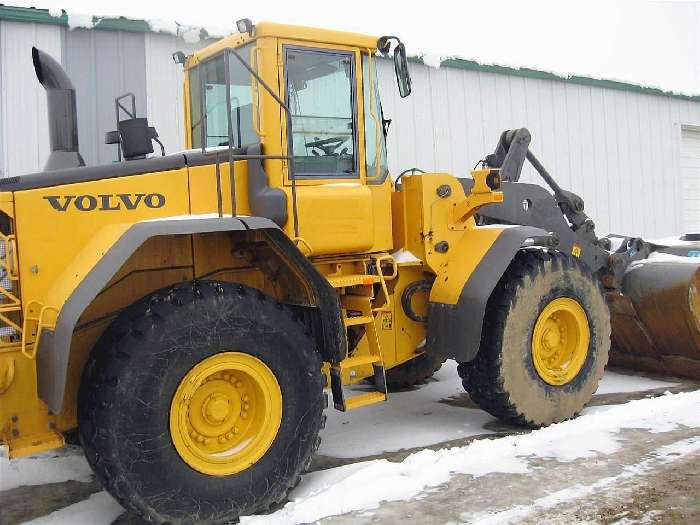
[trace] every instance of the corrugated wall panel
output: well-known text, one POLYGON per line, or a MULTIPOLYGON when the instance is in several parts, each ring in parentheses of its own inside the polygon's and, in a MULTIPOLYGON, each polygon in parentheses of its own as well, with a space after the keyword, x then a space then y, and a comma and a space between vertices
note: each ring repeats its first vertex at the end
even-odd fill
MULTIPOLYGON (((678 175, 680 148, 679 124, 696 124, 700 118, 700 103, 677 99, 541 79, 525 78, 452 68, 435 69, 413 64, 414 90, 409 100, 397 98, 391 63, 379 60, 385 115, 393 120, 389 140, 389 160, 393 174, 414 166, 427 170, 448 171, 458 175, 468 172, 478 160, 493 150, 500 133, 507 128, 526 126, 533 134, 532 149, 562 186, 578 193, 586 200, 588 213, 596 222, 600 233, 614 232, 651 237, 673 234, 682 230, 682 220, 678 208, 679 190, 674 181, 678 175)), ((540 183, 540 178, 527 166, 521 180, 540 183)))
POLYGON ((36 46, 56 57, 61 57, 61 29, 55 26, 16 22, 0 21, 0 102, 2 117, 0 124, 2 128, 3 146, 2 170, 5 175, 9 176, 38 171, 43 165, 48 155, 49 148, 48 137, 48 125, 46 117, 46 97, 44 89, 37 82, 31 58, 31 47, 36 46))
POLYGON ((3 64, 5 63, 5 59, 3 49, 1 46, 3 39, 4 27, 3 23, 0 23, 0 177, 6 176, 5 153, 5 133, 4 129, 6 120, 4 106, 4 85, 3 64))
MULTIPOLYGON (((681 190, 679 185, 681 125, 700 125, 700 103, 680 99, 549 80, 446 67, 436 69, 412 62, 413 95, 405 100, 398 97, 391 60, 377 60, 385 117, 394 119, 389 132, 389 163, 393 174, 412 167, 464 175, 494 147, 503 129, 525 126, 533 133, 532 149, 562 186, 581 193, 600 233, 615 232, 654 237, 682 231, 681 190)), ((111 162, 115 156, 115 147, 103 145, 104 133, 114 128, 114 97, 130 90, 137 95, 137 110, 156 126, 169 152, 183 148, 182 71, 170 58, 178 48, 187 53, 206 44, 189 45, 169 35, 77 30, 2 21, 0 27, 0 170, 7 175, 40 170, 48 153, 48 143, 44 92, 35 80, 28 51, 35 44, 60 57, 77 86, 81 150, 88 164, 111 162)), ((541 182, 532 169, 526 166, 522 181, 541 182)))
POLYGON ((147 106, 149 122, 156 127, 167 153, 180 150, 184 147, 184 121, 183 70, 182 65, 175 64, 171 55, 178 50, 188 54, 206 45, 206 41, 195 45, 186 43, 181 39, 170 35, 150 33, 145 35, 145 52, 147 83, 147 106))
POLYGON ((99 164, 112 162, 117 158, 116 146, 104 144, 104 133, 116 129, 115 98, 127 92, 135 93, 137 114, 141 116, 146 116, 146 67, 145 34, 111 31, 93 31, 78 29, 72 31, 66 30, 63 60, 67 71, 75 83, 78 99, 78 116, 80 149, 87 164, 99 164))

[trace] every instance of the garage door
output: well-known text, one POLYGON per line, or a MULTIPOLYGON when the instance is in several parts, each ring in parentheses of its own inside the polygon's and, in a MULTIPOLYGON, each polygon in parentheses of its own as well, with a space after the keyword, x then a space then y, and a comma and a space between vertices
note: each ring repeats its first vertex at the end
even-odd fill
POLYGON ((682 129, 681 157, 681 172, 682 184, 683 228, 684 232, 700 232, 700 131, 682 129))

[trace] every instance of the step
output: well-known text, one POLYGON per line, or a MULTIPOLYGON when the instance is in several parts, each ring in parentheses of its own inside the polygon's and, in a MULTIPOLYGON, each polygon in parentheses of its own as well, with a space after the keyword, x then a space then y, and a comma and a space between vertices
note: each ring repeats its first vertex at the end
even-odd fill
POLYGON ((345 412, 366 406, 386 401, 387 399, 386 393, 378 392, 370 392, 353 396, 345 399, 345 412))
POLYGON ((343 360, 340 364, 340 368, 343 370, 347 370, 370 364, 378 363, 382 360, 379 356, 371 354, 359 355, 361 356, 350 357, 343 360))
POLYGON ((375 275, 359 274, 353 274, 349 275, 345 275, 334 277, 328 277, 328 280, 332 287, 336 288, 340 288, 356 286, 368 286, 380 282, 379 277, 375 275))
POLYGON ((380 358, 376 356, 371 355, 345 359, 342 363, 342 367, 337 365, 330 368, 331 388, 333 396, 334 406, 336 409, 344 412, 387 400, 387 395, 384 368, 381 364, 380 358), (347 370, 358 366, 372 364, 374 371, 374 378, 376 390, 351 396, 346 398, 342 382, 342 370, 347 370))
POLYGON ((346 327, 368 324, 374 322, 374 318, 370 316, 358 316, 356 317, 348 317, 344 318, 344 323, 346 327))

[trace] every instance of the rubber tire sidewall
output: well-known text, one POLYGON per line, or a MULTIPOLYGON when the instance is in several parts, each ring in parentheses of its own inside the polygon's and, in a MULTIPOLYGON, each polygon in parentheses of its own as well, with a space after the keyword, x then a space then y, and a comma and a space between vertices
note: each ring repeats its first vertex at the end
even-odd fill
POLYGON ((610 343, 610 325, 607 305, 598 285, 588 272, 582 271, 577 261, 561 256, 542 262, 542 270, 526 276, 522 286, 517 287, 504 327, 501 344, 503 387, 508 393, 511 401, 525 419, 535 425, 548 424, 572 417, 579 412, 591 398, 597 388, 607 362, 610 343), (569 383, 562 385, 551 385, 544 381, 535 370, 532 353, 532 337, 535 324, 542 310, 551 302, 561 296, 575 299, 585 310, 588 321, 590 336, 586 359, 580 371, 569 383))
MULTIPOLYGON (((304 329, 279 305, 253 290, 220 283, 226 293, 218 294, 209 286, 203 286, 205 297, 175 306, 168 302, 156 302, 149 309, 153 314, 139 318, 127 338, 114 342, 112 334, 106 333, 95 352, 109 351, 103 347, 115 343, 130 354, 133 366, 118 376, 109 414, 94 423, 103 427, 92 431, 110 432, 107 446, 114 449, 104 476, 112 477, 113 494, 123 503, 145 517, 161 521, 224 522, 237 515, 253 513, 267 507, 284 495, 304 466, 299 464, 312 454, 320 427, 323 407, 323 391, 320 359, 304 329), (269 449, 254 465, 236 475, 221 477, 204 475, 186 464, 175 449, 170 436, 169 418, 172 398, 182 379, 195 365, 210 356, 229 351, 245 352, 263 361, 275 375, 282 393, 283 406, 282 421, 276 437, 269 449)), ((90 382, 99 387, 101 380, 95 381, 94 374, 109 375, 110 370, 94 370, 87 377, 81 400, 84 404, 90 396, 90 382)), ((81 426, 83 435, 91 422, 83 420, 81 426)))

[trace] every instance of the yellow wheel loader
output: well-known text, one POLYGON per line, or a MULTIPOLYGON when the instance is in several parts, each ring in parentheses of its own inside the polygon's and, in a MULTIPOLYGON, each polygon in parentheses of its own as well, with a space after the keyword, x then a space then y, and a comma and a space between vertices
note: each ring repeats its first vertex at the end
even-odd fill
POLYGON ((138 115, 132 94, 116 99, 117 128, 104 138, 117 149, 118 163, 86 167, 78 149, 75 89, 57 61, 36 48, 32 52, 36 76, 47 91, 51 152, 43 172, 0 179, 0 322, 0 441, 14 458, 62 446, 66 434, 74 429, 99 482, 126 508, 155 523, 224 523, 278 504, 297 483, 319 445, 329 389, 334 408, 346 411, 385 401, 389 390, 425 381, 448 359, 456 360, 464 386, 474 401, 500 419, 536 427, 574 417, 591 398, 608 361, 611 327, 608 300, 626 327, 614 340, 636 352, 635 329, 649 336, 643 351, 652 354, 685 328, 697 340, 696 266, 663 262, 668 281, 655 280, 654 265, 635 262, 657 248, 638 239, 598 239, 580 198, 561 189, 528 149, 530 134, 523 129, 504 132, 496 148, 468 178, 410 169, 394 180, 388 171, 385 142, 389 123, 381 109, 375 63, 392 56, 400 96, 409 96, 411 85, 405 49, 399 39, 240 20, 238 32, 190 56, 173 55, 184 69, 186 151, 165 155, 156 130, 138 115), (553 191, 517 182, 525 159, 531 162, 553 191), (653 309, 661 306, 673 320, 659 335, 653 309), (347 386, 365 380, 373 386, 359 394, 347 386), (683 319, 668 311, 671 295, 683 319))

